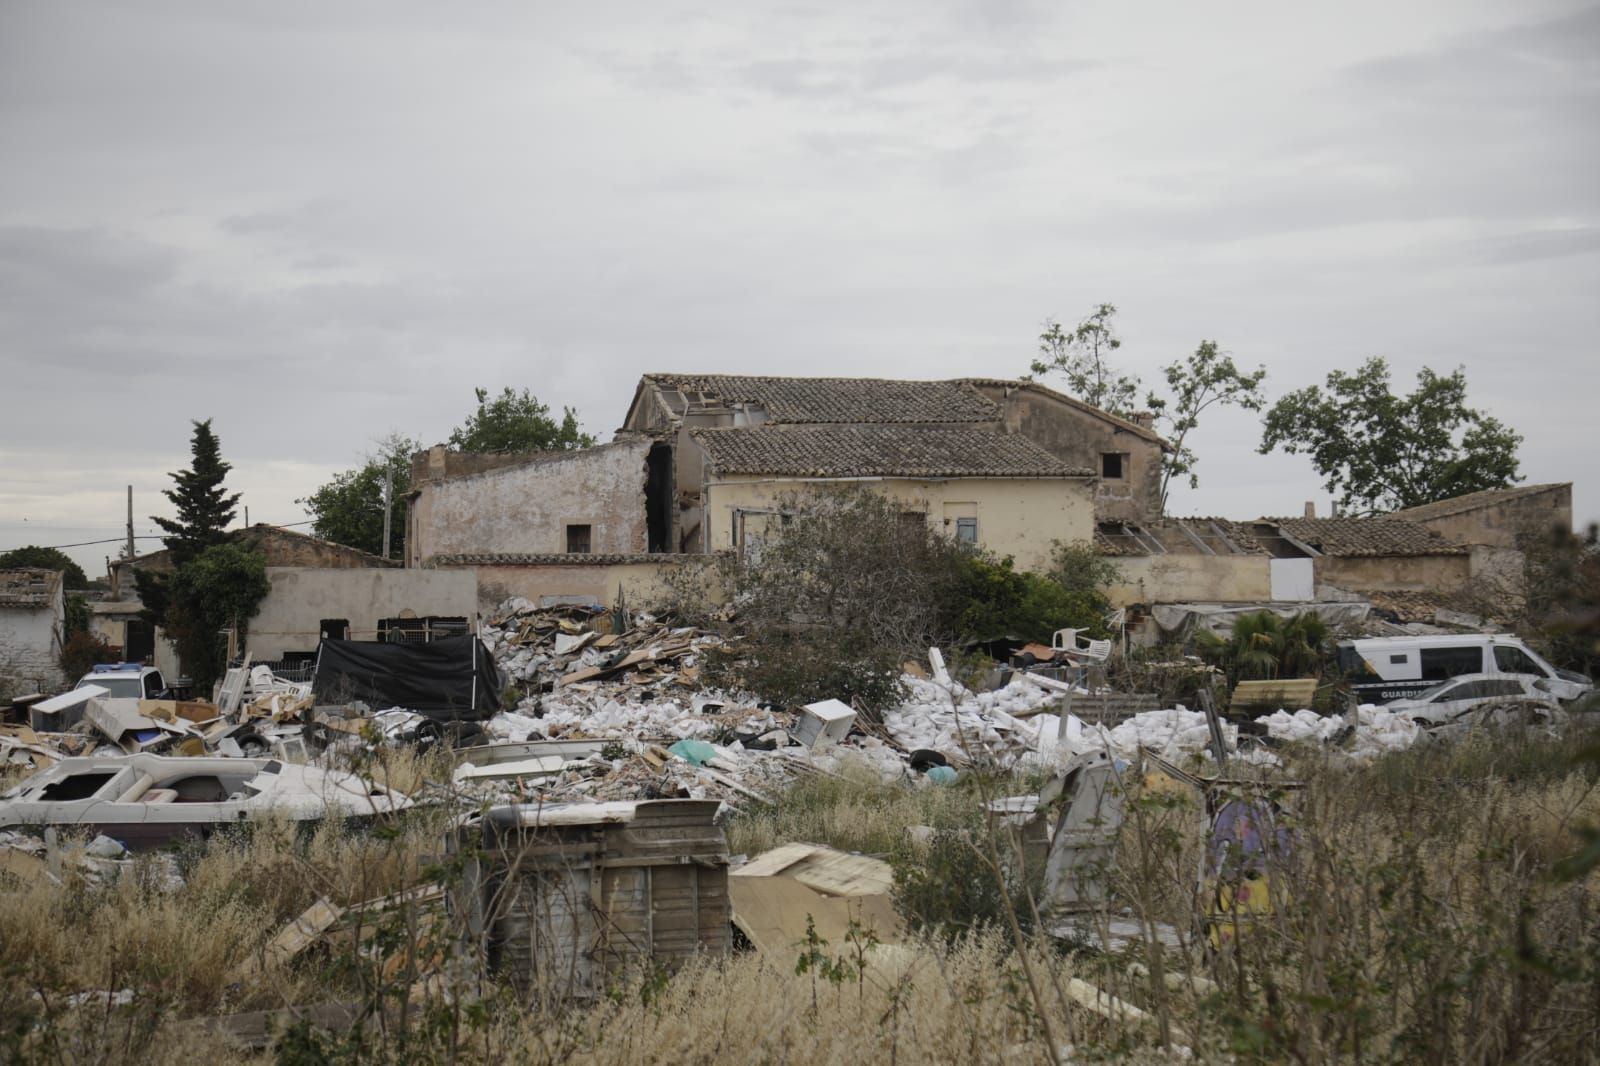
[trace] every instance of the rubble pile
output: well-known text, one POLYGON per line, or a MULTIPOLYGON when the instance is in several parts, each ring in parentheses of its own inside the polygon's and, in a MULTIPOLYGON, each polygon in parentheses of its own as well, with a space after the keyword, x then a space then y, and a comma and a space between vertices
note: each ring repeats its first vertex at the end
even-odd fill
POLYGON ((523 598, 515 596, 501 605, 498 619, 482 626, 481 637, 508 679, 531 693, 522 700, 518 708, 536 709, 539 694, 571 689, 591 696, 609 690, 639 695, 698 688, 700 678, 700 658, 705 650, 723 644, 721 637, 692 627, 673 627, 646 613, 634 613, 628 623, 618 628, 614 613, 583 605, 540 607, 523 598))

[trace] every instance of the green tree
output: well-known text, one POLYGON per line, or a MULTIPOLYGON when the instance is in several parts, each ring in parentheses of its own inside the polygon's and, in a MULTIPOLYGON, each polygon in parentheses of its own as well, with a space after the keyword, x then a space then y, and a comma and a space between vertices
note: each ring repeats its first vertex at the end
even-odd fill
POLYGON ((1170 483, 1174 477, 1187 477, 1191 488, 1198 488, 1199 480, 1194 470, 1199 460, 1188 443, 1190 434, 1198 427, 1200 415, 1213 406, 1235 406, 1254 411, 1260 411, 1265 401, 1260 387, 1267 373, 1263 367, 1248 372, 1239 370, 1231 356, 1221 352, 1215 341, 1202 341, 1192 354, 1162 368, 1171 395, 1169 399, 1150 392, 1147 402, 1171 447, 1163 456, 1160 496, 1162 512, 1167 508, 1170 483))
MULTIPOLYGON (((1202 341, 1192 354, 1161 368, 1170 395, 1164 397, 1151 390, 1144 402, 1155 415, 1171 447, 1163 453, 1160 498, 1163 512, 1167 506, 1169 486, 1174 477, 1187 477, 1191 487, 1198 487, 1197 457, 1188 442, 1204 411, 1217 406, 1237 406, 1258 412, 1265 403, 1260 387, 1266 375, 1264 368, 1242 372, 1214 341, 1202 341)), ((1052 322, 1040 338, 1040 357, 1031 364, 1033 374, 1060 373, 1066 380, 1068 390, 1091 405, 1123 417, 1132 417, 1142 385, 1138 377, 1119 373, 1111 363, 1111 357, 1122 345, 1113 328, 1116 306, 1102 303, 1071 332, 1052 322)))
POLYGON ((177 516, 173 520, 153 515, 152 520, 166 532, 163 543, 176 567, 196 557, 207 548, 225 542, 228 526, 234 521, 239 494, 224 491, 223 482, 232 466, 220 458, 220 443, 207 420, 193 422, 194 430, 191 443, 192 461, 188 469, 169 474, 175 487, 162 492, 176 508, 177 516))
POLYGON ((593 446, 596 439, 580 430, 576 410, 567 406, 559 423, 552 417, 548 405, 542 403, 525 388, 520 394, 506 386, 500 394, 491 399, 487 389, 476 388, 477 409, 448 437, 448 443, 458 450, 472 452, 525 452, 575 449, 593 446))
POLYGON ((30 545, 0 553, 0 570, 11 569, 33 568, 62 571, 64 588, 68 590, 80 590, 88 587, 89 582, 82 568, 63 552, 55 548, 30 545))
POLYGON ((1418 387, 1407 396, 1396 396, 1391 389, 1388 362, 1375 356, 1351 374, 1336 370, 1327 375, 1326 388, 1311 385, 1282 397, 1266 412, 1260 452, 1304 453, 1347 511, 1369 513, 1412 507, 1475 491, 1507 487, 1520 479, 1517 452, 1522 436, 1466 404, 1466 380, 1462 368, 1444 377, 1425 367, 1417 374, 1418 387))
POLYGON ((1139 377, 1120 374, 1111 366, 1111 357, 1122 345, 1112 326, 1116 308, 1108 303, 1103 303, 1071 330, 1064 329, 1060 322, 1051 321, 1039 338, 1039 357, 1030 364, 1033 374, 1060 373, 1066 380, 1068 390, 1087 403, 1111 413, 1126 416, 1133 414, 1141 386, 1139 377))
POLYGON ((248 622, 270 589, 263 555, 245 546, 231 543, 211 546, 176 570, 170 581, 170 606, 167 613, 167 635, 174 641, 185 668, 199 692, 207 692, 226 667, 226 629, 237 625, 241 647, 247 636, 248 622))
POLYGON ((418 442, 396 433, 379 442, 377 453, 368 455, 363 465, 340 473, 307 497, 296 501, 313 516, 312 530, 319 537, 375 554, 382 554, 384 477, 387 472, 391 480, 391 556, 403 556, 405 539, 405 507, 403 497, 410 490, 411 456, 422 447, 418 442))
POLYGON ((1206 630, 1196 632, 1197 648, 1203 656, 1223 669, 1230 689, 1243 680, 1262 680, 1318 676, 1329 639, 1327 623, 1315 612, 1303 612, 1285 620, 1268 610, 1240 615, 1235 621, 1230 635, 1225 639, 1206 630))

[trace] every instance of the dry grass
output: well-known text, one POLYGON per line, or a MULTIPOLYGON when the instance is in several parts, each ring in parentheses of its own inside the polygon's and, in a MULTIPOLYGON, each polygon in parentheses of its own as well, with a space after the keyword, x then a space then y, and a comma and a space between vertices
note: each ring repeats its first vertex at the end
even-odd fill
MULTIPOLYGON (((214 1062, 274 1061, 232 1050, 192 1020, 251 1009, 333 1001, 366 1003, 376 1011, 356 1039, 294 1034, 277 1062, 1051 1062, 1047 1032, 1077 1058, 1161 1058, 1158 1023, 1107 1019, 1062 998, 1073 977, 1094 983, 1146 1009, 1200 1059, 1242 1061, 1589 1062, 1600 1058, 1600 874, 1561 881, 1552 866, 1578 847, 1580 826, 1600 824, 1596 768, 1571 763, 1576 737, 1560 743, 1510 736, 1407 752, 1355 769, 1307 752, 1294 767, 1306 788, 1285 798, 1296 832, 1294 853, 1274 881, 1274 913, 1219 953, 1194 936, 1180 952, 1068 956, 1039 942, 1024 944, 1035 985, 1003 926, 962 941, 874 949, 861 970, 850 944, 810 946, 837 966, 836 979, 796 969, 797 957, 709 959, 674 976, 637 974, 596 1004, 572 1009, 516 1001, 509 989, 490 989, 482 1002, 409 995, 410 975, 392 964, 416 943, 404 921, 387 928, 368 954, 312 954, 290 966, 262 958, 265 941, 319 896, 354 903, 441 875, 430 864, 447 814, 424 809, 373 833, 327 824, 307 834, 273 823, 180 852, 184 884, 169 888, 155 859, 107 886, 9 883, 0 889, 0 1061, 214 1062), (131 989, 133 1008, 69 1004, 73 992, 131 989), (1133 961, 1214 981, 1168 986, 1141 975, 1133 961)), ((794 787, 774 810, 747 810, 728 827, 732 851, 751 853, 796 838, 872 853, 901 852, 905 825, 977 827, 981 790, 820 778, 794 787)), ((1208 901, 1195 884, 1203 840, 1195 810, 1153 794, 1135 794, 1119 853, 1116 889, 1133 911, 1188 930, 1208 901)), ((404 788, 439 777, 441 764, 402 756, 377 769, 404 788)), ((951 877, 982 877, 976 861, 951 877)), ((992 782, 1000 793, 1032 783, 992 782)))

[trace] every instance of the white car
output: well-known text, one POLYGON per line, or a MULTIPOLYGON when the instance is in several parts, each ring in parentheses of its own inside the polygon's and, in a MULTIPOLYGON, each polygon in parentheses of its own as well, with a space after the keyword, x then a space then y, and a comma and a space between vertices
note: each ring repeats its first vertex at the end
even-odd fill
POLYGON ((168 689, 160 671, 154 668, 135 663, 116 663, 112 664, 97 664, 76 683, 75 688, 82 688, 93 685, 106 689, 110 699, 157 699, 168 698, 168 689))
POLYGON ((1550 691, 1548 679, 1522 674, 1479 674, 1460 675, 1432 687, 1412 698, 1392 701, 1384 709, 1409 718, 1426 728, 1482 720, 1486 711, 1497 725, 1517 720, 1542 724, 1555 724, 1565 719, 1566 714, 1550 691))

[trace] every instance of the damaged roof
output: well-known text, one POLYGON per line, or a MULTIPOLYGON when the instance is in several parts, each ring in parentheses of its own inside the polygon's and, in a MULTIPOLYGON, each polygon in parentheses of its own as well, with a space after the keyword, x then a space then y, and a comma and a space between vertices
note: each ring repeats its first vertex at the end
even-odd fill
POLYGON ((1564 489, 1570 490, 1571 483, 1545 483, 1500 489, 1483 490, 1396 511, 1391 516, 1419 522, 1444 517, 1527 498, 1564 489))
POLYGON ((675 374, 659 373, 645 375, 645 380, 662 390, 677 390, 691 408, 743 404, 761 407, 768 423, 789 424, 890 423, 972 423, 997 422, 1002 415, 998 405, 962 381, 917 381, 865 378, 837 378, 675 374))
POLYGON ((691 432, 714 466, 723 474, 760 474, 798 477, 1092 477, 1091 471, 1070 466, 1023 436, 970 428, 853 425, 748 429, 700 429, 691 432))
POLYGON ((58 571, 35 568, 0 570, 0 607, 23 608, 46 608, 53 604, 61 585, 62 573, 58 571))
POLYGON ((1433 530, 1416 522, 1393 516, 1368 517, 1290 518, 1265 518, 1260 521, 1274 525, 1291 537, 1330 557, 1385 557, 1468 554, 1469 549, 1452 543, 1433 530))
POLYGON ((1104 421, 1124 431, 1157 444, 1170 451, 1172 446, 1153 429, 1131 419, 1111 412, 1034 381, 1025 379, 965 378, 952 383, 966 383, 974 386, 1012 390, 1026 390, 1038 393, 1064 405, 1104 421))

